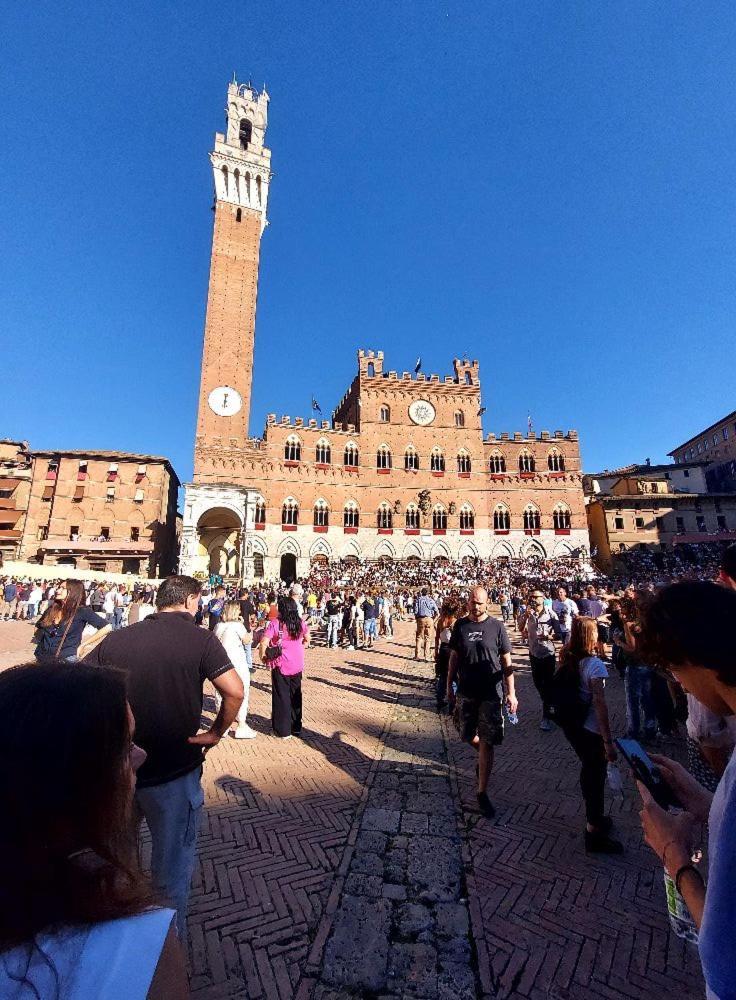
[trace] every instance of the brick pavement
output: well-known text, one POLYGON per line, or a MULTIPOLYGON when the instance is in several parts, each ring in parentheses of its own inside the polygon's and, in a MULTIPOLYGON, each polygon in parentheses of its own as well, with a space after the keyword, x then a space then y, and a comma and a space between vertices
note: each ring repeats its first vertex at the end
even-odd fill
MULTIPOLYGON (((409 626, 398 626, 396 643, 382 642, 373 652, 309 650, 305 683, 305 739, 281 742, 268 735, 270 701, 267 673, 253 675, 251 724, 262 734, 254 741, 224 740, 208 757, 205 769, 206 807, 189 921, 193 997, 201 1000, 224 997, 336 1000, 349 997, 528 998, 640 998, 664 988, 687 1000, 704 994, 696 951, 669 934, 659 865, 641 840, 633 792, 611 809, 627 851, 621 859, 587 858, 582 849, 583 816, 574 756, 559 734, 539 733, 537 700, 527 671, 519 670, 520 722, 499 752, 490 791, 498 812, 493 822, 479 817, 474 802, 474 757, 433 709, 429 666, 411 661, 409 626)), ((22 623, 0 623, 0 668, 27 657, 30 628, 22 623)), ((616 719, 621 715, 621 684, 616 678, 608 686, 616 719)), ((515 660, 523 669, 525 660, 517 642, 515 660)))

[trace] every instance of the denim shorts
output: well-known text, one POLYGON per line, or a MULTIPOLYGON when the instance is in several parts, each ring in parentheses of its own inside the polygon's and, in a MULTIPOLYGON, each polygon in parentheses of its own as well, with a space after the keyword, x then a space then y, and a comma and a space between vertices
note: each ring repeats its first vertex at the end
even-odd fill
POLYGON ((466 742, 472 742, 477 734, 480 741, 492 745, 499 745, 503 742, 504 726, 501 700, 497 698, 483 700, 458 696, 456 702, 454 714, 454 722, 462 740, 466 742))

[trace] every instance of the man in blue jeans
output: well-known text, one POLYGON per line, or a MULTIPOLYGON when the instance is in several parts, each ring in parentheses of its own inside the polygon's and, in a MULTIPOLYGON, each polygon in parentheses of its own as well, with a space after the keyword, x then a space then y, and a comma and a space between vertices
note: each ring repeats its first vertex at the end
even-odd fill
POLYGON ((136 743, 146 750, 147 759, 137 773, 136 804, 148 824, 152 839, 152 874, 155 889, 177 910, 177 928, 181 941, 185 940, 187 903, 196 856, 196 839, 204 802, 201 778, 204 755, 226 734, 243 700, 243 685, 220 642, 210 631, 196 626, 193 616, 199 602, 201 583, 188 576, 172 576, 163 581, 156 598, 157 612, 142 621, 108 635, 85 659, 96 665, 117 667, 127 674, 128 697, 135 720, 136 743), (223 698, 219 712, 209 731, 199 733, 205 679, 209 679, 223 698))

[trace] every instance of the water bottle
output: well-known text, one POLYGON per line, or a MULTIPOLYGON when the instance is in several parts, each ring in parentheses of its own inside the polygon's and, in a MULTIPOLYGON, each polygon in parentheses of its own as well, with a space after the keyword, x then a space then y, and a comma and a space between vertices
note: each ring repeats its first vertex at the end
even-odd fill
POLYGON ((511 713, 506 705, 506 712, 509 723, 514 726, 518 724, 518 714, 515 712, 511 713))
POLYGON ((665 869, 664 874, 664 881, 668 913, 671 926, 676 936, 695 944, 698 944, 698 933, 696 925, 681 894, 677 890, 674 882, 665 869))

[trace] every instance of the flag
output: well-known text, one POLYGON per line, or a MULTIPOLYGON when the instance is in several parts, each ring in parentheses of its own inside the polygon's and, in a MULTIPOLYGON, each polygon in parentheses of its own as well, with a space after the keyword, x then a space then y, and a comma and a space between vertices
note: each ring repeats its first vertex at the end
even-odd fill
POLYGON ((414 373, 417 374, 420 372, 422 365, 421 357, 418 357, 415 364, 414 373))
POLYGON ((481 406, 478 411, 477 416, 480 417, 485 413, 487 408, 485 406, 481 406))
POLYGON ((531 434, 533 429, 532 420, 531 414, 528 414, 528 432, 529 436, 531 434))
POLYGON ((318 403, 314 396, 312 398, 311 407, 312 405, 312 410, 317 412, 322 413, 321 408, 318 403))

